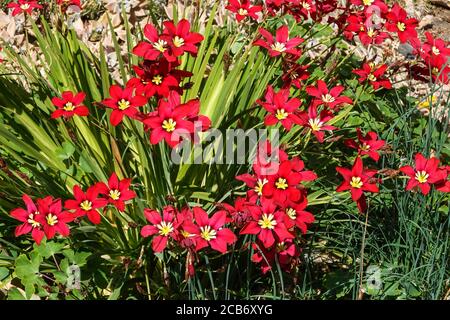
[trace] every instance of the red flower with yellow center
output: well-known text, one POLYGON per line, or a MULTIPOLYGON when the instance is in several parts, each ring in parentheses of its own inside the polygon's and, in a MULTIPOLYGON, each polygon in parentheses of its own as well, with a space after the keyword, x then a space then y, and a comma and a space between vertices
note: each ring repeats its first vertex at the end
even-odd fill
POLYGON ((70 230, 66 223, 72 222, 75 216, 67 212, 62 210, 62 203, 60 199, 54 200, 50 198, 45 201, 39 208, 40 210, 40 214, 35 216, 36 220, 41 224, 44 232, 47 239, 51 239, 57 234, 59 234, 66 238, 70 234, 70 230))
POLYGON ((294 236, 289 233, 284 223, 284 212, 277 209, 276 205, 271 201, 263 201, 261 207, 257 206, 250 208, 252 217, 252 220, 247 223, 240 232, 240 234, 253 234, 258 235, 258 239, 263 243, 264 247, 269 248, 275 243, 275 236, 277 236, 280 242, 286 239, 294 238, 294 236))
POLYGON ((136 197, 135 192, 129 189, 131 183, 131 179, 127 178, 119 180, 115 172, 110 177, 108 181, 108 185, 102 182, 98 183, 96 186, 98 192, 106 196, 109 203, 114 205, 119 211, 125 211, 125 202, 132 199, 136 197))
POLYGON ((165 58, 170 62, 176 61, 176 58, 184 54, 184 52, 187 52, 194 56, 196 56, 198 50, 197 46, 204 38, 200 33, 190 32, 190 24, 188 20, 182 18, 176 26, 173 21, 167 21, 163 22, 165 28, 164 29, 162 37, 169 43, 169 47, 171 54, 165 58))
POLYGON ((385 77, 385 73, 387 69, 387 65, 385 64, 377 67, 368 63, 363 63, 362 69, 358 69, 351 71, 361 77, 357 80, 361 83, 368 81, 372 87, 376 90, 382 87, 387 89, 391 89, 392 85, 390 81, 385 77))
POLYGON ((289 31, 287 26, 281 26, 276 32, 275 38, 270 32, 263 28, 260 28, 259 31, 261 35, 265 40, 261 39, 256 40, 253 45, 262 47, 268 49, 270 57, 274 57, 284 54, 282 53, 291 54, 295 56, 300 56, 301 50, 295 48, 305 40, 299 37, 295 37, 291 39, 288 38, 289 31))
POLYGON ((31 235, 35 242, 39 245, 42 240, 44 236, 44 233, 41 222, 37 221, 37 217, 42 210, 43 213, 43 208, 47 207, 46 202, 52 202, 52 198, 48 197, 43 199, 38 199, 36 205, 28 195, 24 194, 22 198, 26 206, 26 210, 22 208, 17 208, 11 211, 11 216, 15 219, 24 223, 21 225, 16 227, 15 232, 15 236, 17 237, 31 232, 31 235))
POLYGON ((40 5, 39 5, 37 1, 19 0, 18 1, 17 3, 13 2, 9 3, 6 8, 10 8, 13 9, 12 14, 13 17, 22 13, 27 14, 31 14, 34 9, 40 9, 44 8, 40 5))
POLYGON ((163 140, 172 148, 176 146, 187 135, 194 133, 194 124, 190 119, 198 114, 200 106, 198 100, 192 100, 184 104, 180 104, 179 97, 176 93, 172 93, 169 97, 168 101, 161 99, 155 113, 153 113, 143 121, 147 129, 151 129, 150 138, 150 142, 153 144, 157 144, 163 140))
POLYGON ((162 217, 156 210, 144 209, 144 214, 146 218, 152 225, 147 225, 142 228, 141 233, 142 237, 147 237, 155 235, 152 241, 152 248, 154 252, 161 252, 166 248, 169 238, 176 239, 177 229, 179 224, 174 220, 176 211, 173 207, 168 206, 163 209, 163 213, 162 217))
POLYGON ((406 190, 410 190, 415 188, 419 188, 421 190, 422 194, 427 195, 430 191, 432 184, 438 184, 447 179, 447 174, 446 170, 439 168, 439 159, 432 157, 428 159, 424 157, 420 152, 415 155, 415 168, 408 166, 404 166, 398 169, 409 177, 408 182, 406 186, 406 190))
POLYGON ((270 114, 265 117, 264 125, 269 126, 274 125, 279 122, 282 124, 285 129, 289 131, 294 123, 300 124, 300 120, 294 112, 300 107, 301 103, 300 99, 295 98, 289 99, 289 89, 280 89, 279 92, 274 92, 273 88, 269 85, 267 89, 265 97, 266 101, 259 100, 255 101, 262 106, 267 110, 270 114))
POLYGON ((198 251, 208 246, 221 253, 225 253, 227 250, 227 246, 232 244, 238 240, 236 236, 230 229, 222 227, 226 224, 226 215, 225 211, 219 211, 217 212, 209 218, 207 213, 201 207, 194 207, 193 210, 196 224, 190 223, 186 223, 183 227, 184 230, 190 234, 195 235, 195 241, 196 245, 195 250, 198 251))
POLYGON ((113 109, 110 117, 110 121, 113 126, 116 126, 122 122, 124 116, 127 116, 133 119, 139 111, 137 108, 142 106, 146 104, 148 99, 143 96, 139 95, 133 95, 134 87, 127 87, 123 90, 120 86, 112 85, 109 90, 110 95, 111 97, 104 100, 101 103, 109 108, 113 109))
POLYGON ((66 91, 62 93, 62 98, 55 97, 51 99, 52 102, 58 109, 52 113, 51 118, 55 119, 56 118, 63 117, 67 118, 76 115, 81 116, 85 116, 89 115, 89 110, 86 106, 82 105, 82 103, 86 96, 84 92, 80 92, 75 95, 70 91, 66 91))
POLYGON ((108 199, 98 198, 99 192, 97 185, 89 187, 85 194, 77 184, 73 188, 74 200, 71 199, 66 201, 64 205, 66 209, 73 210, 76 217, 79 217, 87 215, 88 219, 94 224, 99 224, 101 221, 101 217, 97 209, 101 208, 107 205, 108 199))
POLYGON ((329 90, 325 82, 321 80, 317 80, 317 88, 313 86, 309 86, 305 89, 309 95, 314 98, 311 104, 315 106, 323 105, 328 108, 332 110, 345 104, 353 104, 352 100, 346 96, 341 96, 341 93, 346 89, 342 86, 335 86, 329 90))
POLYGON ((385 25, 386 29, 391 32, 396 32, 398 36, 401 43, 404 43, 411 39, 417 38, 417 33, 416 28, 419 22, 414 18, 407 18, 407 12, 396 2, 391 9, 386 15, 387 21, 385 25))
POLYGON ((357 132, 358 142, 354 140, 350 139, 345 140, 344 143, 349 147, 358 150, 359 155, 367 155, 375 161, 378 161, 380 156, 377 150, 381 149, 385 144, 385 140, 379 140, 377 134, 371 131, 366 134, 366 136, 363 136, 360 128, 355 129, 357 132))
POLYGON ((237 15, 235 15, 237 22, 239 22, 248 17, 253 18, 251 19, 257 20, 258 18, 257 12, 258 13, 262 11, 262 7, 260 6, 252 6, 249 0, 229 0, 229 4, 225 8, 236 14, 237 15))
POLYGON ((333 114, 328 110, 322 110, 319 115, 317 112, 317 106, 311 105, 306 112, 302 112, 299 116, 301 125, 305 127, 310 128, 312 132, 320 143, 323 143, 325 134, 324 131, 331 131, 337 128, 326 123, 333 118, 333 114))
POLYGON ((337 187, 336 192, 342 192, 350 189, 352 200, 356 202, 360 211, 361 212, 365 212, 367 208, 364 192, 368 192, 377 193, 379 192, 377 185, 373 182, 373 178, 377 172, 377 170, 371 170, 363 168, 363 163, 360 157, 357 157, 352 168, 353 169, 349 169, 340 167, 336 167, 336 171, 342 175, 344 179, 340 186, 337 187))

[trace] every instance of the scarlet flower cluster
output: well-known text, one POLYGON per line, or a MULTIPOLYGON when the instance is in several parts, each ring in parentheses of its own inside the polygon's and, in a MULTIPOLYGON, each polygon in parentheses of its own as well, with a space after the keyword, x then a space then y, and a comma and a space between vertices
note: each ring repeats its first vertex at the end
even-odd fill
POLYGON ((302 183, 308 181, 313 181, 318 177, 311 171, 306 170, 303 161, 297 157, 290 159, 284 150, 274 147, 267 141, 260 144, 253 166, 253 174, 248 173, 237 176, 236 179, 242 181, 251 189, 247 191, 247 197, 236 199, 234 206, 223 204, 223 208, 227 213, 229 219, 236 227, 241 228, 240 234, 257 235, 257 240, 252 245, 255 253, 251 259, 256 263, 261 264, 261 269, 264 273, 269 271, 277 256, 283 269, 288 271, 298 263, 297 257, 300 250, 297 244, 298 234, 306 234, 309 225, 314 221, 314 216, 309 212, 305 210, 308 204, 306 188, 302 183))
POLYGON ((67 224, 78 218, 85 216, 94 224, 99 224, 101 221, 101 216, 98 210, 106 207, 107 203, 111 204, 121 211, 125 211, 125 202, 136 197, 135 192, 129 189, 131 179, 125 179, 119 180, 114 172, 109 179, 107 184, 103 182, 99 182, 88 188, 84 193, 78 184, 74 186, 73 191, 74 199, 66 200, 63 208, 61 199, 55 199, 50 196, 38 199, 34 202, 28 195, 24 194, 22 198, 27 209, 17 208, 11 211, 10 216, 23 223, 15 229, 15 236, 17 237, 24 234, 31 233, 33 239, 39 245, 44 237, 51 240, 57 233, 66 238, 70 234, 70 230, 67 224))
MULTIPOLYGON (((157 144, 163 140, 171 147, 175 147, 185 136, 179 133, 194 134, 194 123, 200 123, 202 130, 207 130, 211 124, 209 118, 199 114, 200 104, 199 99, 194 99, 182 104, 180 96, 183 92, 182 79, 193 74, 176 68, 180 66, 179 57, 185 53, 195 56, 198 50, 197 46, 204 39, 200 34, 190 31, 190 23, 183 18, 177 25, 170 21, 163 22, 164 30, 160 34, 154 25, 148 24, 144 29, 144 34, 147 40, 137 44, 133 51, 136 55, 145 58, 138 66, 132 66, 137 76, 130 79, 124 87, 117 85, 112 85, 109 90, 110 97, 94 104, 111 109, 110 120, 111 125, 116 126, 120 124, 125 117, 142 122, 146 130, 150 130, 150 144, 157 144), (156 99, 157 108, 148 112, 141 112, 152 97, 156 99)), ((82 104, 86 95, 82 92, 76 94, 67 91, 62 93, 62 98, 54 97, 51 102, 58 108, 52 114, 52 118, 89 115, 89 109, 82 104)))

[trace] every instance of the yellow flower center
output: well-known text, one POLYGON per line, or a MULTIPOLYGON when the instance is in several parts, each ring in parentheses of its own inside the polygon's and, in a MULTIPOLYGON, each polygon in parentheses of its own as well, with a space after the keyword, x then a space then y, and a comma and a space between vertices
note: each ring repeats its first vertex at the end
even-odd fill
POLYGON ((433 75, 438 75, 439 73, 439 69, 437 67, 433 67, 432 70, 431 69, 433 75))
POLYGON ((122 99, 118 102, 118 106, 119 110, 125 110, 129 108, 130 106, 130 102, 128 100, 122 99))
POLYGON ((435 55, 439 55, 440 53, 440 51, 437 47, 433 46, 432 49, 433 54, 435 55))
POLYGON ((64 106, 63 109, 66 111, 72 111, 76 108, 75 107, 71 102, 67 102, 64 106))
POLYGON ((110 190, 109 195, 110 198, 114 200, 118 200, 119 199, 121 194, 119 190, 115 189, 114 190, 110 190))
POLYGON ((19 7, 23 10, 26 10, 30 8, 30 6, 27 2, 26 4, 23 4, 19 7))
POLYGON ((287 248, 285 243, 283 242, 285 241, 278 243, 276 246, 276 248, 277 252, 281 252, 286 250, 287 248))
MULTIPOLYGON (((34 214, 30 213, 28 217, 27 222, 32 225, 33 228, 37 228, 40 227, 40 223, 35 220, 34 219, 34 214)), ((39 212, 34 213, 37 214, 39 214, 39 212)))
POLYGON ((58 223, 58 219, 56 215, 50 214, 49 214, 46 216, 46 220, 48 225, 53 226, 58 223))
POLYGON ((291 208, 287 208, 289 209, 286 209, 286 213, 289 218, 293 220, 297 219, 296 218, 296 214, 297 214, 295 209, 291 208))
POLYGON ((367 35, 371 38, 375 35, 375 31, 371 28, 369 28, 367 32, 367 35))
POLYGON ((426 183, 428 179, 429 175, 426 171, 417 171, 415 175, 415 179, 420 183, 426 183))
POLYGON ((174 46, 178 48, 179 47, 183 46, 185 42, 183 38, 176 36, 175 36, 173 40, 173 42, 174 46))
POLYGON ((171 118, 167 120, 164 120, 162 124, 162 128, 168 132, 173 132, 175 130, 176 126, 176 121, 175 121, 171 118))
POLYGON ((360 147, 361 150, 364 151, 369 151, 370 149, 370 145, 366 144, 368 143, 363 143, 360 147))
POLYGON ((311 7, 309 3, 305 2, 303 2, 302 5, 302 7, 308 11, 309 11, 311 7))
POLYGON ((181 233, 184 238, 187 238, 195 236, 194 234, 190 234, 190 233, 184 230, 181 230, 181 233))
POLYGON ((88 201, 89 200, 84 200, 84 201, 80 203, 80 208, 85 211, 88 211, 92 209, 92 202, 88 201))
POLYGON ((350 182, 351 187, 359 189, 360 188, 363 186, 363 182, 362 182, 360 177, 352 177, 351 181, 350 182))
POLYGON ((286 49, 285 45, 284 43, 276 42, 275 43, 271 45, 271 49, 273 50, 281 53, 285 51, 286 49))
POLYGON ((321 119, 319 118, 315 118, 313 119, 309 119, 308 123, 313 131, 320 131, 321 127, 323 126, 323 122, 319 120, 321 119))
POLYGON ((161 40, 156 41, 158 42, 153 43, 153 46, 154 48, 162 53, 166 51, 167 42, 163 40, 159 39, 161 40))
POLYGON ((263 213, 265 214, 262 214, 261 218, 258 222, 258 225, 263 229, 274 229, 277 224, 277 222, 273 214, 269 214, 263 213))
POLYGON ((216 230, 212 229, 211 226, 207 225, 207 226, 200 227, 201 233, 201 238, 202 238, 207 241, 210 241, 216 238, 217 233, 216 230))
POLYGON ((155 75, 152 80, 152 84, 153 83, 157 85, 160 85, 161 84, 163 79, 161 75, 155 75))
POLYGON ((248 13, 249 12, 245 9, 241 8, 238 10, 238 14, 242 16, 246 16, 248 13))
POLYGON ((288 188, 288 183, 287 185, 286 179, 279 177, 275 184, 275 185, 277 189, 281 189, 284 190, 288 188))
POLYGON ((335 101, 335 98, 329 94, 324 94, 326 95, 322 95, 321 98, 324 103, 331 103, 335 101))
POLYGON ((287 118, 288 117, 288 113, 283 109, 277 109, 276 112, 275 117, 279 120, 283 120, 287 118))
POLYGON ((173 226, 171 222, 162 221, 161 223, 157 225, 157 227, 159 230, 159 234, 162 236, 168 236, 174 230, 173 226))
POLYGON ((372 74, 371 74, 368 76, 368 80, 372 82, 376 81, 378 79, 372 74))
POLYGON ((405 31, 406 27, 406 25, 402 22, 398 22, 397 25, 398 30, 402 32, 405 31))
POLYGON ((363 4, 366 6, 368 6, 373 5, 371 4, 375 1, 373 0, 363 0, 363 4))
POLYGON ((263 180, 259 179, 257 181, 256 185, 254 189, 258 196, 260 196, 262 195, 262 191, 263 187, 268 181, 268 180, 264 178, 263 180))

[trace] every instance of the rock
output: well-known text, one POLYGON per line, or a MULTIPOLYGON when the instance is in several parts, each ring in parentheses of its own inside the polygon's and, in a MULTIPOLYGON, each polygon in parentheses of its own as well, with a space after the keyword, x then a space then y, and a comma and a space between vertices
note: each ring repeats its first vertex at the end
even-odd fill
POLYGON ((418 28, 420 29, 424 29, 424 30, 428 29, 432 27, 436 21, 436 20, 440 20, 440 19, 432 15, 425 15, 419 23, 418 28))
POLYGON ((450 9, 450 1, 448 0, 429 0, 429 1, 432 5, 445 8, 450 9))

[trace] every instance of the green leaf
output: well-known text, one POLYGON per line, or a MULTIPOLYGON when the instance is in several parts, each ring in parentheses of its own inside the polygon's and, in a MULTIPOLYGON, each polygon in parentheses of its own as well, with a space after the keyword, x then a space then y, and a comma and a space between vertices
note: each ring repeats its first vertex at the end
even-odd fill
POLYGON ((0 281, 1 281, 6 278, 9 274, 9 270, 8 269, 4 267, 0 267, 0 281))
POLYGON ((61 148, 57 148, 56 153, 58 158, 62 160, 64 160, 68 159, 73 155, 75 151, 75 147, 71 142, 67 141, 64 141, 61 148))
POLYGON ((34 250, 40 255, 45 258, 48 258, 55 254, 60 253, 62 248, 64 247, 64 244, 58 243, 51 241, 46 243, 45 242, 41 243, 41 245, 34 244, 34 250))
POLYGON ((63 253, 66 258, 73 264, 75 264, 79 266, 80 267, 85 265, 87 261, 87 259, 91 254, 92 253, 84 252, 74 253, 74 251, 70 249, 68 250, 64 250, 63 253))

